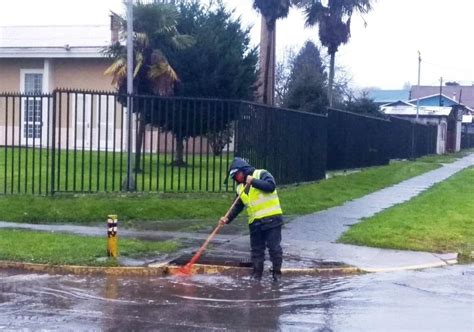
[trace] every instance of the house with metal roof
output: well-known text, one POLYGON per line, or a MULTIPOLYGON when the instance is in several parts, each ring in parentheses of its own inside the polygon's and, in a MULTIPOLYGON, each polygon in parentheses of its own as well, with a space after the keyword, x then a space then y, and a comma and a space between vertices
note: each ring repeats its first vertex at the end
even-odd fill
MULTIPOLYGON (((419 98, 432 97, 434 102, 436 102, 436 95, 439 98, 440 95, 444 96, 454 102, 467 106, 469 109, 474 110, 474 85, 467 86, 465 85, 450 85, 446 86, 412 86, 410 92, 409 100, 415 100, 419 98)), ((439 104, 438 104, 438 106, 444 106, 439 104)), ((442 99, 446 100, 445 98, 442 99)))

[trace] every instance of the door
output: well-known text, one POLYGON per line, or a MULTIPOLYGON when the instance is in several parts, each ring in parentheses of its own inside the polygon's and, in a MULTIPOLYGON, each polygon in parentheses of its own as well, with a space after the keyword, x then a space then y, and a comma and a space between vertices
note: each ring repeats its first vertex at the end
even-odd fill
POLYGON ((21 75, 21 88, 22 92, 21 105, 21 121, 20 125, 21 135, 21 144, 31 147, 38 146, 42 143, 46 142, 45 132, 43 129, 44 118, 47 113, 48 97, 42 95, 43 91, 43 75, 42 70, 24 70, 21 75))
POLYGON ((75 137, 75 144, 77 148, 90 148, 91 140, 90 142, 91 130, 91 115, 92 99, 92 95, 86 94, 77 93, 73 99, 74 103, 75 119, 75 131, 74 129, 75 137))
POLYGON ((99 123, 99 131, 97 134, 99 137, 99 148, 102 150, 112 150, 113 146, 114 132, 116 123, 115 119, 116 111, 115 107, 116 107, 114 96, 105 95, 101 95, 98 99, 97 111, 97 123, 99 123))

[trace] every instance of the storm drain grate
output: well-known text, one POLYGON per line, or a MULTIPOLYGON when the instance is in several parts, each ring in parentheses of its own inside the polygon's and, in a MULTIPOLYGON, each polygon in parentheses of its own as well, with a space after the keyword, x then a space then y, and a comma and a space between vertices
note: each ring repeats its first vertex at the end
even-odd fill
MULTIPOLYGON (((202 255, 196 264, 208 265, 212 265, 234 267, 251 267, 252 265, 250 258, 246 257, 235 257, 212 255, 202 255)), ((175 259, 170 262, 171 265, 183 266, 189 262, 192 258, 194 254, 185 254, 175 259)))

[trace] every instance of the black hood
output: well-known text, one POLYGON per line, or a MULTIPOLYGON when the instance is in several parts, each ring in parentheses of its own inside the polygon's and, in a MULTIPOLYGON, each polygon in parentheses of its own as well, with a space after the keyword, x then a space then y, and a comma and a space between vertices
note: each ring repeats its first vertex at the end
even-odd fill
POLYGON ((253 173, 255 169, 255 168, 250 165, 245 159, 239 157, 235 157, 230 167, 225 180, 224 183, 227 183, 229 176, 230 172, 233 170, 243 171, 245 175, 249 175, 253 173))

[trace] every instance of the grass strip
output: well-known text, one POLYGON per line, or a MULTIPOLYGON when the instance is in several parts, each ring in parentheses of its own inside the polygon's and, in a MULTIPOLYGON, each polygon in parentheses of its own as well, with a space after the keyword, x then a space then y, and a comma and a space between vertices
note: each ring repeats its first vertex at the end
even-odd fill
MULTIPOLYGON (((156 226, 161 230, 195 230, 214 226, 219 216, 223 215, 230 205, 234 196, 232 193, 172 193, 168 194, 128 194, 62 195, 47 197, 27 195, 0 196, 0 220, 27 223, 57 223, 88 224, 104 222, 108 214, 118 214, 120 224, 139 228, 156 226)), ((284 211, 286 215, 301 215, 315 212, 335 206, 437 168, 443 163, 453 161, 458 155, 434 156, 422 158, 416 161, 396 161, 386 166, 374 167, 363 169, 358 172, 345 175, 336 175, 327 180, 280 188, 279 193, 284 211)))
MULTIPOLYGON (((17 230, 0 230, 0 260, 17 261, 32 263, 42 263, 56 265, 76 265, 99 266, 118 266, 117 260, 106 258, 106 238, 88 237, 74 235, 17 230)), ((164 253, 175 252, 179 247, 179 243, 172 241, 144 241, 119 238, 119 253, 121 257, 137 258, 142 257, 150 257, 164 253)))
POLYGON ((470 256, 474 250, 474 168, 471 167, 438 184, 406 203, 401 204, 386 210, 354 226, 340 238, 340 242, 375 247, 435 252, 458 252, 465 256, 470 256))

